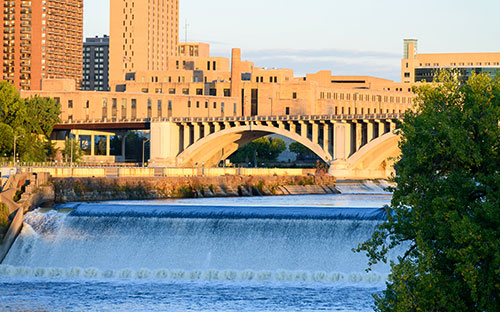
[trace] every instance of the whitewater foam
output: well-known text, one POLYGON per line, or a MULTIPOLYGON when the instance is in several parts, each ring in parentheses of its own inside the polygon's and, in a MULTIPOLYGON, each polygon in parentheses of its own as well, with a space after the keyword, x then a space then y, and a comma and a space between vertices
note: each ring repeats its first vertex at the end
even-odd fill
POLYGON ((330 273, 326 272, 289 271, 283 270, 272 271, 234 270, 192 270, 194 271, 161 269, 157 270, 142 269, 136 270, 127 269, 115 270, 100 270, 96 268, 81 268, 77 267, 67 268, 18 267, 9 265, 0 265, 0 277, 16 277, 20 278, 25 277, 30 277, 50 279, 120 279, 143 280, 177 280, 192 281, 196 280, 213 281, 257 281, 282 282, 333 283, 376 284, 386 281, 386 275, 375 273, 349 273, 349 274, 334 272, 330 273))

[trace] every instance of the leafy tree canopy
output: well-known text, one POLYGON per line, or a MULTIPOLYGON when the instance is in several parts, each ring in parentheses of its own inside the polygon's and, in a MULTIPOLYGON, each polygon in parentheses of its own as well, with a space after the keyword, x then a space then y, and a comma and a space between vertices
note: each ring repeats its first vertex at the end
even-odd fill
POLYGON ((2 156, 5 154, 10 152, 13 148, 13 130, 9 125, 2 123, 0 123, 0 156, 2 156))
POLYGON ((12 157, 14 136, 16 139, 16 152, 22 161, 44 161, 50 156, 54 155, 54 148, 46 139, 51 135, 54 125, 59 122, 59 116, 61 112, 59 103, 53 99, 36 96, 25 100, 20 97, 19 93, 13 85, 6 81, 0 81, 0 150, 1 156, 6 154, 12 157))
POLYGON ((51 135, 54 125, 60 122, 61 106, 55 99, 43 97, 36 95, 25 100, 27 116, 26 121, 26 130, 31 133, 42 135, 48 138, 51 135))
POLYGON ((387 289, 376 298, 376 311, 500 311, 500 77, 492 78, 486 75, 472 76, 464 85, 450 75, 440 75, 442 83, 422 86, 415 90, 417 94, 415 110, 406 112, 401 128, 401 157, 395 166, 396 174, 394 180, 397 184, 391 204, 387 210, 388 218, 373 235, 372 239, 360 245, 358 251, 366 251, 371 264, 386 260, 387 251, 399 245, 405 246, 406 252, 391 264, 392 272, 387 283, 387 289))
POLYGON ((257 139, 242 147, 235 153, 230 158, 233 163, 244 163, 248 161, 253 161, 256 156, 259 162, 266 161, 264 162, 272 161, 276 161, 277 157, 284 151, 286 150, 286 143, 282 139, 278 138, 260 137, 262 138, 257 139))
POLYGON ((290 152, 297 154, 297 159, 302 159, 311 158, 316 156, 310 149, 298 142, 294 142, 290 144, 289 147, 290 152))
POLYGON ((23 126, 24 122, 26 118, 26 111, 23 98, 21 100, 19 93, 13 85, 6 81, 0 81, 0 122, 8 125, 14 129, 23 126))

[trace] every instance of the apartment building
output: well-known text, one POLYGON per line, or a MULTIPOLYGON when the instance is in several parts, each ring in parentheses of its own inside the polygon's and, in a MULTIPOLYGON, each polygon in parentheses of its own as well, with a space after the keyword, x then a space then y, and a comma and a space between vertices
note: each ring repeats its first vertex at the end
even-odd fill
POLYGON ((3 47, 0 51, 2 76, 2 80, 8 80, 21 90, 40 90, 42 79, 74 79, 79 87, 82 76, 82 49, 81 45, 83 34, 83 0, 44 0, 30 1, 12 0, 3 2, 2 18, 4 22, 0 26, 0 31, 3 35, 3 47))
POLYGON ((109 37, 105 35, 102 37, 95 37, 87 38, 83 45, 83 71, 82 90, 87 91, 109 91, 109 37))
POLYGON ((110 0, 111 11, 110 16, 110 81, 117 81, 124 80, 126 74, 138 71, 161 71, 169 69, 167 59, 177 55, 178 51, 179 21, 179 0, 152 1, 132 0, 110 0))

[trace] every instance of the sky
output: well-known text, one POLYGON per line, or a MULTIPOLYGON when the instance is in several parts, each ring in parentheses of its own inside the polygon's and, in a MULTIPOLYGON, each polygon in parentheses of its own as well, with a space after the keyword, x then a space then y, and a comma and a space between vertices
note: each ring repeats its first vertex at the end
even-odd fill
MULTIPOLYGON (((399 0, 192 0, 180 0, 180 41, 184 41, 186 19, 188 24, 187 41, 198 41, 210 43, 212 56, 230 56, 231 47, 242 48, 242 59, 254 62, 256 66, 294 69, 296 76, 321 70, 331 70, 334 75, 368 75, 400 81, 400 61, 402 57, 404 37, 419 39, 419 52, 424 53, 455 52, 500 52, 500 0, 423 0, 417 1, 399 0)), ((109 0, 84 0, 84 36, 109 34, 109 0)))

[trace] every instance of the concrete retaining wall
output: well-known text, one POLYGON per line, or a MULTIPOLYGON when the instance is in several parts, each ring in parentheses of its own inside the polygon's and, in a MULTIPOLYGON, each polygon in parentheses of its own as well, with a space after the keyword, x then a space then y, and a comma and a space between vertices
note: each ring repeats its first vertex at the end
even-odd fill
MULTIPOLYGON (((156 171, 155 168, 115 168, 119 177, 152 177, 156 176, 173 177, 181 177, 202 176, 213 177, 229 175, 254 176, 301 176, 315 173, 315 169, 285 168, 158 168, 156 171)), ((48 172, 51 176, 56 178, 77 177, 107 177, 106 168, 64 168, 42 167, 36 168, 27 168, 26 171, 35 173, 48 172)))
POLYGON ((8 252, 15 241, 16 238, 20 232, 22 228, 23 222, 23 211, 20 207, 16 213, 14 218, 4 238, 3 243, 0 247, 0 264, 2 263, 8 252))

